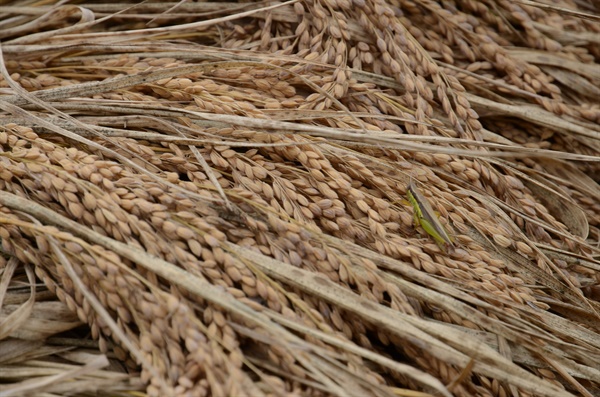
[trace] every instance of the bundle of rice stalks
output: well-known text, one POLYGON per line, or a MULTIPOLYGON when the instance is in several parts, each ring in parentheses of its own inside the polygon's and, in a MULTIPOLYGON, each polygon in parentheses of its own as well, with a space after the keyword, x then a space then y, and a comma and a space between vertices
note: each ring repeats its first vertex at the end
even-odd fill
POLYGON ((32 395, 265 396, 283 395, 348 396, 591 396, 600 394, 600 154, 600 11, 595 1, 467 0, 295 0, 278 2, 176 3, 15 2, 0 6, 0 234, 0 396, 32 395))

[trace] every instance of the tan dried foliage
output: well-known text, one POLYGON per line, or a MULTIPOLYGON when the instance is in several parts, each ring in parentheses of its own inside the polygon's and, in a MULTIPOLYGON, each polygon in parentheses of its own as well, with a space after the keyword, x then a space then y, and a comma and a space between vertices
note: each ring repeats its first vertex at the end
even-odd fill
POLYGON ((600 186, 600 65, 598 7, 594 2, 562 0, 549 4, 531 1, 307 0, 277 3, 227 2, 35 4, 19 2, 1 6, 0 121, 0 383, 8 387, 0 395, 69 395, 100 390, 107 395, 144 390, 148 396, 299 395, 382 396, 409 395, 411 390, 444 396, 591 395, 600 393, 600 186), (415 222, 405 189, 412 178, 454 240, 454 247, 441 247, 415 222))

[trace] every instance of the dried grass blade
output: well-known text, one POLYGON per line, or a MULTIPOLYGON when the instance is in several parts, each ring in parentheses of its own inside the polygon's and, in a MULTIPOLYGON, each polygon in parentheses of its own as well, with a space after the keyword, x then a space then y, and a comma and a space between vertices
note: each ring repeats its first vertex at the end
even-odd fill
MULTIPOLYGON (((33 307, 29 316, 21 323, 20 327, 11 333, 11 337, 29 340, 43 340, 58 333, 64 332, 80 326, 81 323, 75 314, 60 302, 54 301, 47 302, 39 301, 34 303, 33 307)), ((1 315, 0 320, 5 320, 6 316, 1 315)), ((12 305, 8 305, 5 308, 10 310, 12 305)))
MULTIPOLYGON (((119 37, 122 41, 126 38, 132 41, 149 37, 149 35, 154 35, 173 32, 183 30, 197 29, 225 22, 247 17, 257 13, 264 12, 294 4, 300 0, 289 0, 284 2, 275 4, 238 13, 219 18, 214 18, 204 21, 182 24, 166 27, 151 28, 143 29, 122 31, 118 32, 119 37)), ((79 43, 83 41, 89 43, 107 42, 113 39, 115 35, 115 32, 87 33, 82 39, 82 35, 63 35, 54 38, 65 43, 67 41, 79 43)))
POLYGON ((28 300, 7 316, 0 323, 0 340, 7 338, 12 333, 16 330, 19 329, 32 313, 34 307, 36 295, 36 287, 35 276, 32 267, 29 265, 25 265, 25 269, 30 286, 30 296, 28 300))
POLYGON ((535 7, 546 10, 550 10, 556 12, 560 14, 568 15, 578 17, 584 19, 600 21, 600 16, 592 14, 574 10, 567 8, 544 3, 536 1, 526 0, 515 0, 516 3, 520 3, 529 6, 535 7))
POLYGON ((0 310, 3 306, 3 303, 11 280, 18 265, 18 260, 12 256, 8 261, 5 267, 1 269, 0 289, 0 310))
MULTIPOLYGON (((570 122, 547 111, 531 105, 512 105, 499 103, 470 94, 466 94, 469 100, 475 107, 479 106, 505 116, 512 116, 550 129, 560 133, 570 133, 582 137, 591 138, 596 142, 600 141, 600 131, 599 127, 592 124, 581 125, 570 122)), ((600 147, 597 143, 596 148, 600 153, 600 147)))
POLYGON ((63 381, 81 376, 105 367, 109 365, 107 357, 103 355, 99 355, 96 359, 83 366, 51 376, 43 377, 39 379, 29 380, 3 387, 0 391, 0 397, 13 397, 27 395, 33 392, 39 392, 45 390, 49 387, 63 381))
POLYGON ((27 361, 32 359, 59 351, 64 350, 64 348, 51 348, 49 349, 44 347, 44 343, 40 340, 34 340, 36 341, 11 338, 9 339, 0 341, 0 365, 2 366, 27 361))

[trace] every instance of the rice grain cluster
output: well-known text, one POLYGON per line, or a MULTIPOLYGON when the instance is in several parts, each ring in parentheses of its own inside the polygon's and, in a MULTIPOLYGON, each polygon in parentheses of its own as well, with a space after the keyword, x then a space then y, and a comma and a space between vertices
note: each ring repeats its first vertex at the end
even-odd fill
POLYGON ((600 7, 592 0, 462 0, 295 0, 275 2, 11 2, 0 7, 0 396, 377 396, 599 396, 600 392, 600 7), (411 180, 429 202, 454 242, 439 245, 415 220, 405 192, 411 180))

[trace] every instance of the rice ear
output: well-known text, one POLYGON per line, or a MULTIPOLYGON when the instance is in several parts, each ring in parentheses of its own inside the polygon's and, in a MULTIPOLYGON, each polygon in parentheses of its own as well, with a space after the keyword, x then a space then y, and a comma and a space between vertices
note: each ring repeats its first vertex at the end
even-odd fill
POLYGON ((318 396, 383 397, 414 394, 444 396, 541 396, 600 395, 598 306, 600 239, 598 64, 598 19, 591 1, 435 1, 337 0, 265 2, 79 2, 76 7, 61 1, 13 1, 0 8, 0 372, 3 395, 119 395, 144 393, 149 396, 318 396), (401 202, 406 195, 413 210, 401 202))

